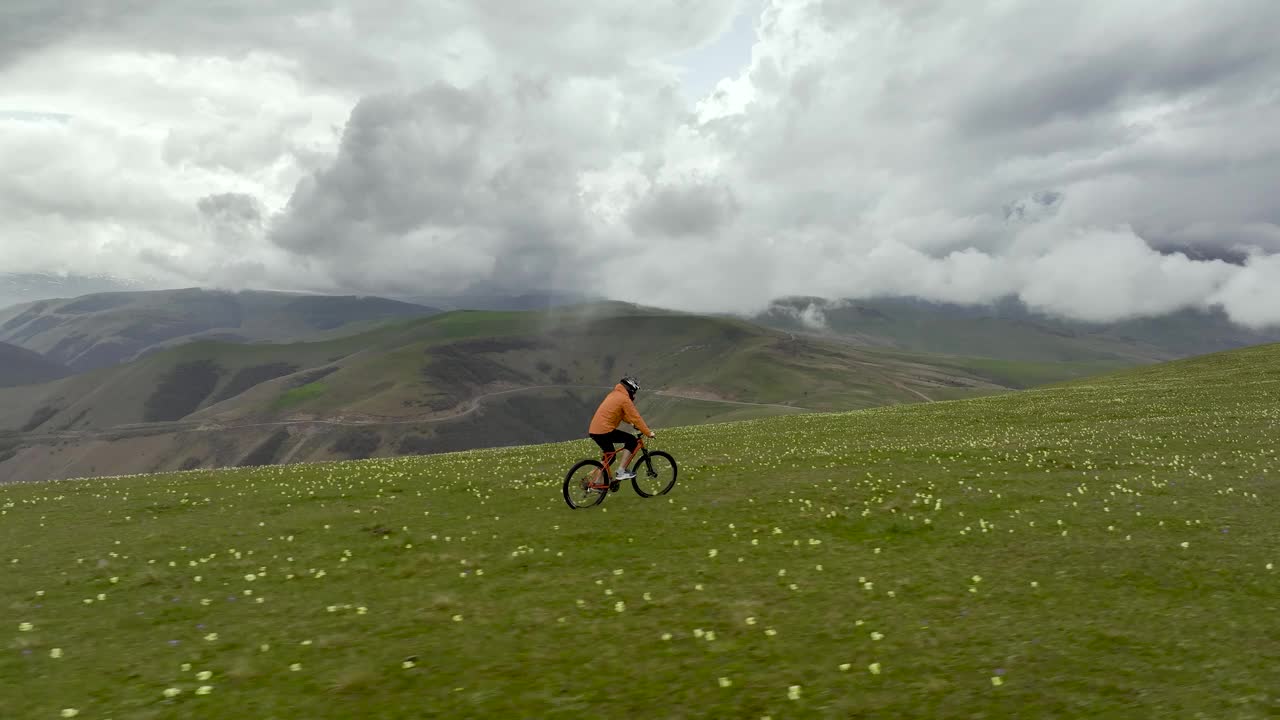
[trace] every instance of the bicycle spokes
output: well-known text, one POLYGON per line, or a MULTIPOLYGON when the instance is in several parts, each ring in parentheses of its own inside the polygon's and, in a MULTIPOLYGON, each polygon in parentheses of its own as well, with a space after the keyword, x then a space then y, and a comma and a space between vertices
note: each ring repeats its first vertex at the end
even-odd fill
POLYGON ((677 469, 675 461, 669 454, 660 451, 647 454, 638 461, 634 469, 635 477, 632 481, 633 486, 637 493, 643 497, 650 497, 667 493, 675 483, 677 475, 677 469))
POLYGON ((563 486, 564 498, 571 507, 576 508, 593 506, 601 502, 608 491, 608 485, 609 479, 602 466, 598 461, 589 460, 578 463, 567 475, 563 486))

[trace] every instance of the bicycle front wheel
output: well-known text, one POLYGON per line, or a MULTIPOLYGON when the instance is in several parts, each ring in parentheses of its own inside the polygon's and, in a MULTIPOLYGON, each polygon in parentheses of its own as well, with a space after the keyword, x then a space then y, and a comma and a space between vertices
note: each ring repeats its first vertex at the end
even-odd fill
POLYGON ((583 460, 574 466, 566 476, 563 486, 563 496, 570 508, 575 509, 591 507, 600 504, 608 493, 608 478, 601 463, 594 460, 583 460))
POLYGON ((672 456, 665 452, 660 451, 646 454, 634 467, 635 477, 632 481, 635 492, 640 496, 646 498, 665 494, 670 491, 676 482, 678 473, 678 468, 676 462, 672 456))

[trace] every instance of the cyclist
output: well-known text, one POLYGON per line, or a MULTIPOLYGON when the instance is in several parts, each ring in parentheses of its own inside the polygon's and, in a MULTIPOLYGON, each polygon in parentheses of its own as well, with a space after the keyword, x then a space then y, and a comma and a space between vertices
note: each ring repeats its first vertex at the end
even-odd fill
POLYGON ((629 433, 618 429, 619 424, 625 420, 650 438, 656 437, 655 433, 647 426, 634 405, 635 394, 640 388, 638 381, 631 375, 622 378, 610 393, 603 400, 592 419, 589 429, 589 437, 598 444, 604 453, 614 452, 616 444, 620 443, 624 445, 615 479, 624 480, 635 478, 634 474, 626 470, 627 463, 638 442, 636 437, 629 433))

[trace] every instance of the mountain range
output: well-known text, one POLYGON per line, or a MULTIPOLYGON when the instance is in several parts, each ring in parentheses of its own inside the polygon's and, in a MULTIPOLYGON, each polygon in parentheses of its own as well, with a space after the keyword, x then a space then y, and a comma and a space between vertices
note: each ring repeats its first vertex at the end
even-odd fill
MULTIPOLYGON (((640 409, 658 427, 949 398, 1008 389, 983 363, 954 359, 935 366, 928 357, 875 351, 816 340, 734 319, 690 315, 615 303, 600 303, 539 312, 456 311, 388 322, 363 332, 304 342, 247 344, 205 339, 150 352, 133 361, 44 383, 0 390, 0 429, 7 430, 12 457, 0 466, 0 480, 430 452, 581 437, 597 401, 624 372, 644 378, 640 409)), ((1081 370, 1054 367, 1057 377, 1078 376, 1081 370)))
MULTIPOLYGON (((540 310, 450 310, 385 298, 190 289, 109 293, 36 301, 0 312, 0 481, 422 453, 580 438, 597 400, 626 371, 642 377, 641 411, 658 427, 951 399, 1014 390, 1182 356, 1279 340, 1280 334, 1239 328, 1214 313, 1183 313, 1155 319, 1095 326, 1039 316, 1014 303, 975 308, 897 299, 842 301, 788 297, 752 318, 698 315, 612 302, 572 303, 573 297, 534 293, 525 300, 540 310)), ((519 303, 517 296, 487 295, 496 303, 519 303)))
POLYGON ((298 341, 354 332, 387 319, 425 316, 437 312, 434 308, 376 297, 322 296, 250 291, 231 292, 195 288, 175 290, 102 293, 66 299, 49 299, 0 309, 0 340, 27 348, 79 373, 121 364, 166 347, 198 340, 217 340, 236 343, 298 341))
POLYGON ((931 302, 910 298, 887 298, 833 301, 820 298, 788 298, 777 301, 753 319, 762 325, 820 336, 846 339, 861 345, 919 352, 1043 362, 1095 362, 1133 364, 1157 362, 1253 345, 1280 341, 1280 326, 1264 329, 1253 329, 1232 323, 1222 311, 1184 310, 1156 317, 1138 318, 1106 323, 1093 323, 1057 318, 1034 312, 1013 298, 987 305, 961 305, 931 302))
POLYGON ((69 298, 98 293, 145 290, 150 286, 142 281, 106 274, 88 275, 26 272, 0 272, 0 312, 9 306, 53 298, 69 298))

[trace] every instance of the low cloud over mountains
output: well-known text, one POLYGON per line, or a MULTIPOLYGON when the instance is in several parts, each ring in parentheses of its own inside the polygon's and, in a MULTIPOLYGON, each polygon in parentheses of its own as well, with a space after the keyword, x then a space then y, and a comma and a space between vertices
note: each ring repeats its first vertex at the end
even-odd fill
POLYGON ((567 3, 518 10, 505 3, 412 3, 390 8, 336 0, 272 5, 139 2, 109 16, 21 1, 6 9, 0 66, 0 156, 10 170, 0 180, 0 265, 9 269, 163 275, 177 283, 394 293, 459 290, 480 281, 510 288, 561 288, 695 310, 756 310, 779 296, 909 295, 953 302, 984 302, 1011 295, 1044 312, 1097 321, 1219 304, 1239 323, 1280 323, 1280 51, 1269 30, 1280 25, 1280 5, 1262 0, 1045 3, 849 3, 774 0, 763 4, 743 67, 706 97, 690 99, 681 86, 681 56, 721 35, 748 2, 567 3))

